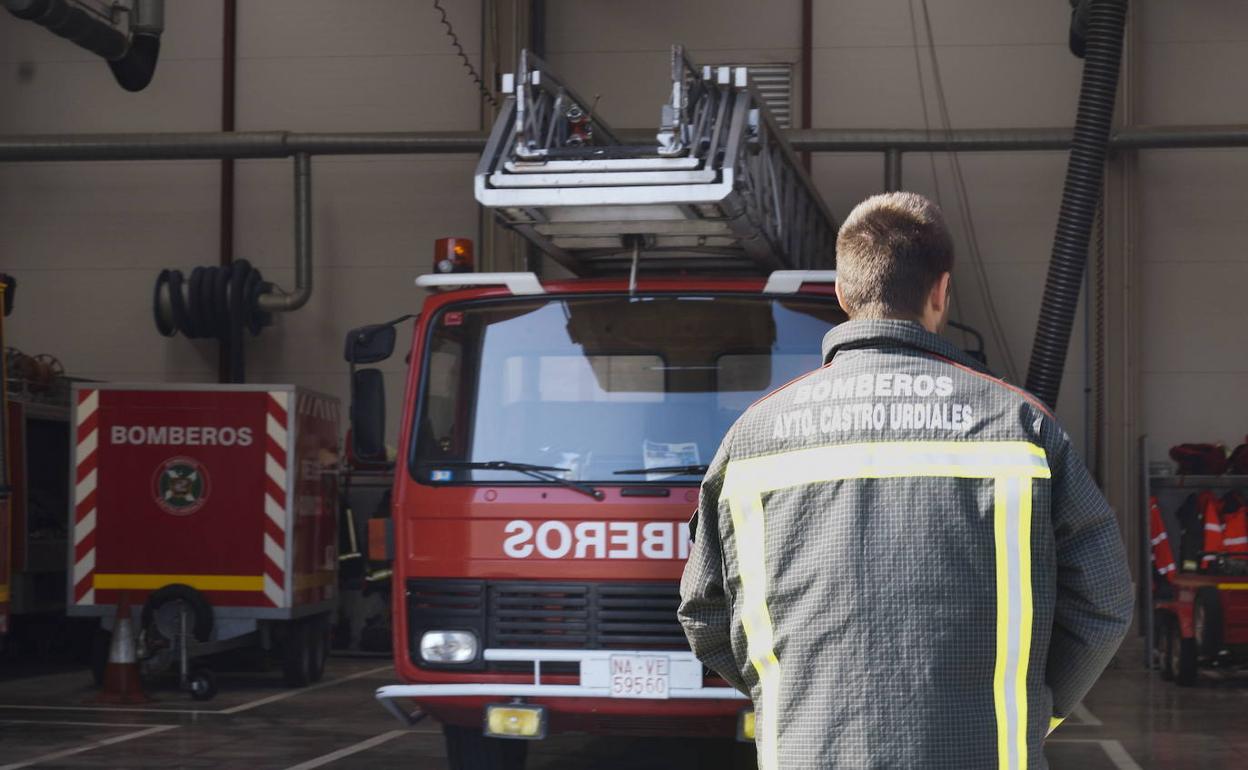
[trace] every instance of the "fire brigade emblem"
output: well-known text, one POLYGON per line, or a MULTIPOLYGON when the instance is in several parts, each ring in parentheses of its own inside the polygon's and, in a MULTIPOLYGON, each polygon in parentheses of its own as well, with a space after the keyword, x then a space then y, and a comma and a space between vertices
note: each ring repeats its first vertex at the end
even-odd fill
POLYGON ((202 464, 193 459, 185 457, 175 457, 167 460, 157 469, 154 480, 153 491, 157 505, 164 511, 173 515, 184 516, 192 514, 201 508, 207 500, 209 491, 209 484, 206 470, 202 464))

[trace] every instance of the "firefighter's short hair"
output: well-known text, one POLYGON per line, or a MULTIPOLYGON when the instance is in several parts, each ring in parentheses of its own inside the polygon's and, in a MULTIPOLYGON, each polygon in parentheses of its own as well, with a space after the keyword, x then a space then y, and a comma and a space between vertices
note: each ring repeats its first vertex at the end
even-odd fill
POLYGON ((854 208, 841 227, 836 242, 837 279, 848 316, 852 318, 918 318, 922 313, 927 294, 942 274, 952 270, 954 259, 953 243, 940 208, 925 197, 911 192, 892 192, 869 197, 854 208))

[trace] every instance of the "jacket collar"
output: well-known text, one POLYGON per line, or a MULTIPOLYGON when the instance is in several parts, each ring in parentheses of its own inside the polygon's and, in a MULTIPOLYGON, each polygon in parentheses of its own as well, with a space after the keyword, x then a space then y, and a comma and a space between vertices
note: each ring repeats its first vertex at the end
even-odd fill
POLYGON ((944 338, 928 331, 917 322, 902 320, 880 319, 876 320, 854 320, 845 322, 835 327, 825 335, 822 345, 823 363, 828 364, 837 353, 847 350, 869 348, 908 347, 941 357, 983 373, 992 374, 982 363, 968 355, 944 338))

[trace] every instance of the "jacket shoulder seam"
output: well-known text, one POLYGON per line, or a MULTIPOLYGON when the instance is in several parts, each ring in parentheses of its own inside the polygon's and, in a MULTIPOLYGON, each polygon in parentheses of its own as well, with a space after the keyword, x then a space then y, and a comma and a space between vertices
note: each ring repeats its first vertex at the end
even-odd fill
POLYGON ((1029 392, 992 375, 980 371, 938 354, 931 354, 936 358, 943 361, 956 368, 988 381, 1019 396, 1025 401, 1039 409, 1045 415, 1051 419, 1055 419, 1051 410, 1042 402, 1029 392))

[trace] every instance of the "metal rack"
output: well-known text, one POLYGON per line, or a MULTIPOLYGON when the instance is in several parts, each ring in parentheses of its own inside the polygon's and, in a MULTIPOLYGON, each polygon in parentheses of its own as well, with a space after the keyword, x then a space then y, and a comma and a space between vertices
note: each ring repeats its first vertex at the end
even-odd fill
POLYGON ((623 144, 589 103, 551 73, 540 59, 523 51, 516 74, 504 77, 505 100, 474 176, 477 202, 494 209, 500 221, 577 275, 620 274, 644 265, 648 270, 712 270, 723 273, 765 273, 777 269, 832 268, 837 224, 742 67, 697 68, 679 45, 672 48, 670 98, 661 108, 660 126, 652 144, 623 144))
MULTIPOLYGON (((1143 626, 1145 638, 1144 662, 1147 669, 1153 669, 1153 652, 1156 641, 1156 633, 1153 609, 1154 602, 1152 552, 1150 533, 1150 500, 1155 489, 1167 491, 1248 488, 1248 475, 1163 475, 1149 473, 1148 436, 1142 436, 1139 443, 1141 498, 1138 526, 1140 534, 1139 569, 1137 573, 1140 577, 1143 626)), ((1178 543, 1177 538, 1171 538, 1172 543, 1178 543)))

